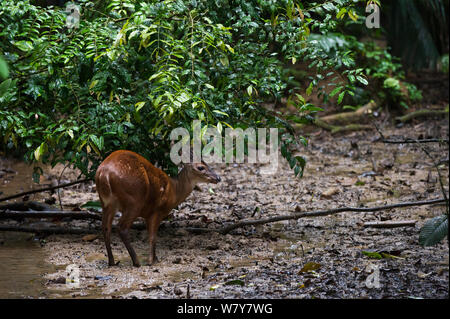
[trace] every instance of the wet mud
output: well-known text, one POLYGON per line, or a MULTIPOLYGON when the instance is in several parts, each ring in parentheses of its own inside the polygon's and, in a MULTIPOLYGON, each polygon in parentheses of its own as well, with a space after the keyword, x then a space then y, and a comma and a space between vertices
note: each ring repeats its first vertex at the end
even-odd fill
MULTIPOLYGON (((30 297, 59 298, 448 298, 449 256, 447 239, 432 247, 423 247, 418 244, 419 230, 428 219, 445 213, 445 205, 420 206, 362 213, 350 212, 321 217, 305 218, 237 229, 225 235, 216 232, 200 233, 189 231, 190 227, 219 228, 226 223, 290 214, 296 211, 308 211, 346 206, 357 207, 379 206, 401 202, 441 198, 442 194, 435 168, 420 146, 413 144, 384 144, 379 142, 376 132, 358 132, 334 137, 321 129, 311 133, 309 145, 297 151, 308 159, 304 177, 298 180, 281 157, 277 174, 263 175, 260 166, 248 164, 217 165, 215 169, 223 178, 218 185, 203 184, 200 191, 195 191, 162 224, 158 233, 156 252, 160 261, 152 266, 133 267, 125 247, 115 232, 112 237, 113 254, 120 263, 114 267, 108 267, 106 253, 102 237, 83 239, 83 235, 50 235, 25 248, 31 260, 14 257, 6 249, 7 243, 0 245, 1 270, 0 293, 7 297, 9 286, 13 296, 24 297, 20 289, 10 285, 14 280, 22 282, 31 280, 18 278, 15 266, 32 271, 34 249, 38 249, 41 256, 37 261, 46 265, 30 275, 41 283, 29 291, 30 297), (415 226, 386 229, 364 227, 364 222, 416 220, 415 226), (65 284, 66 266, 76 264, 79 271, 79 288, 65 284), (371 252, 382 253, 383 258, 377 260, 371 252)), ((448 118, 406 125, 402 128, 384 127, 384 135, 392 137, 411 137, 426 136, 429 128, 448 138, 448 118)), ((61 190, 61 202, 68 209, 98 198, 93 183, 61 190)), ((448 146, 432 143, 425 145, 438 164, 448 193, 448 146)), ((131 233, 132 243, 142 264, 148 256, 147 231, 133 229, 131 233)), ((57 221, 61 226, 84 227, 99 226, 97 221, 57 221)), ((63 168, 57 167, 43 178, 51 179, 59 176, 63 168)), ((66 169, 64 179, 76 179, 76 173, 66 169)), ((17 221, 0 221, 1 224, 28 224, 29 220, 17 221)), ((57 196, 49 194, 36 195, 41 198, 57 196)), ((5 232, 1 236, 11 236, 5 232)))

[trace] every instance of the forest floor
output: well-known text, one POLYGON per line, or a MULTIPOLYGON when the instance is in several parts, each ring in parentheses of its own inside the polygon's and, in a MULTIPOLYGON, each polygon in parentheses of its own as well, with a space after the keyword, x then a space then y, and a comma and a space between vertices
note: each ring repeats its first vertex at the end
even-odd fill
MULTIPOLYGON (((376 130, 334 136, 321 129, 316 129, 309 135, 309 145, 298 150, 307 160, 304 177, 299 180, 281 157, 277 174, 261 175, 261 166, 246 164, 215 165, 215 169, 223 179, 219 184, 201 184, 201 191, 195 191, 162 223, 158 233, 156 252, 160 261, 152 266, 133 267, 129 255, 116 232, 112 237, 112 249, 118 265, 108 268, 105 248, 101 235, 88 238, 81 235, 52 235, 40 240, 46 263, 54 266, 43 275, 43 288, 37 297, 54 298, 68 297, 85 298, 449 298, 449 248, 447 239, 432 247, 421 247, 418 242, 420 229, 428 219, 445 213, 445 204, 400 208, 376 212, 347 212, 321 217, 304 218, 236 229, 225 236, 217 232, 195 233, 186 230, 191 227, 218 228, 229 222, 288 214, 298 211, 308 211, 341 207, 371 207, 403 202, 443 198, 436 169, 418 144, 382 144, 376 130), (364 227, 364 222, 414 220, 416 225, 389 229, 364 227), (79 268, 80 288, 70 288, 64 282, 66 266, 74 263, 79 268), (375 259, 373 252, 386 253, 382 259, 375 259)), ((416 121, 397 127, 389 121, 377 123, 386 138, 449 137, 448 118, 416 121)), ((93 183, 61 189, 61 202, 67 210, 91 200, 98 200, 93 183)), ((448 144, 426 143, 426 147, 439 165, 445 189, 448 193, 448 144)), ((142 263, 146 261, 148 253, 147 231, 131 230, 132 243, 142 263)), ((99 226, 97 221, 62 221, 57 221, 61 226, 82 227, 99 226)), ((46 172, 48 179, 59 177, 61 166, 46 172)), ((73 180, 78 176, 67 169, 63 179, 73 180)), ((26 225, 25 221, 2 221, 1 224, 26 225)))

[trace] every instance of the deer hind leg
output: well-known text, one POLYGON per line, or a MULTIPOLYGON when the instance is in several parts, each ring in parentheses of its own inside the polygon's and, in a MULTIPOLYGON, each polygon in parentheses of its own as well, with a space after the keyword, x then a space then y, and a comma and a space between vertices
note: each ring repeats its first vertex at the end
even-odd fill
MULTIPOLYGON (((119 235, 128 251, 129 254, 132 260, 133 266, 138 267, 140 267, 140 263, 136 254, 135 251, 131 245, 129 237, 129 230, 134 220, 126 219, 122 217, 119 222, 119 235)), ((123 214, 123 217, 124 216, 128 215, 127 214, 123 214)))
POLYGON ((113 266, 116 265, 114 261, 114 257, 112 253, 111 246, 111 234, 112 222, 114 217, 117 210, 112 206, 111 205, 107 206, 103 205, 103 201, 102 203, 102 212, 103 210, 102 219, 102 230, 106 248, 108 257, 108 262, 109 266, 113 266))

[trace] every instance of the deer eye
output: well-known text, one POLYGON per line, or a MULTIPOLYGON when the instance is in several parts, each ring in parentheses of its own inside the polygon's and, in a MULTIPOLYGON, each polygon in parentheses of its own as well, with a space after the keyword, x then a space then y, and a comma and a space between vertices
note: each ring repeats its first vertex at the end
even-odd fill
POLYGON ((199 171, 204 171, 205 169, 205 167, 201 166, 197 168, 199 171))

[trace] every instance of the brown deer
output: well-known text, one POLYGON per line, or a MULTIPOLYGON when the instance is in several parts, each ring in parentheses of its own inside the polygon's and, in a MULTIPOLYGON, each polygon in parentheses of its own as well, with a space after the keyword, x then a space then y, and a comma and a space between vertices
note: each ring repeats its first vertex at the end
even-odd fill
POLYGON ((139 154, 126 150, 120 150, 112 153, 98 167, 95 178, 96 186, 103 210, 102 223, 102 229, 108 257, 109 266, 115 265, 111 247, 110 235, 114 216, 119 210, 122 214, 118 224, 120 237, 129 252, 134 266, 140 267, 139 261, 129 239, 129 230, 133 222, 140 216, 145 219, 149 235, 150 253, 148 261, 150 265, 157 261, 155 250, 157 231, 162 220, 167 217, 171 210, 185 200, 192 191, 196 184, 203 182, 219 183, 221 179, 205 162, 185 164, 176 178, 170 177, 160 169, 155 167, 147 160, 139 154))

